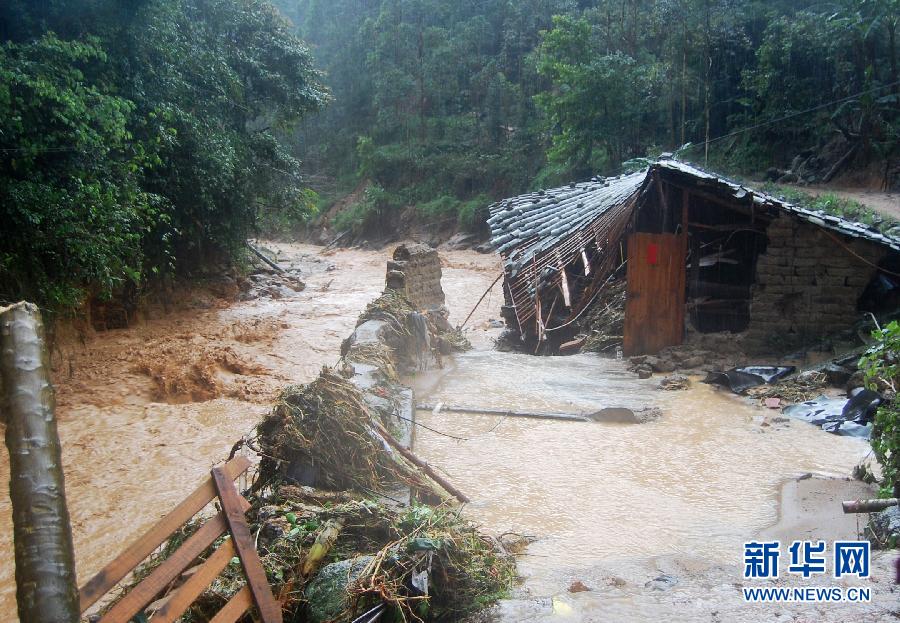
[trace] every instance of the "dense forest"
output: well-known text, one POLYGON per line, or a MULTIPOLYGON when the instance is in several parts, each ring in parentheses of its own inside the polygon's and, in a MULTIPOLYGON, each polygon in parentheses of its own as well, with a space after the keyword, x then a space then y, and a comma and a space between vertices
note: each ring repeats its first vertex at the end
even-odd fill
POLYGON ((75 308, 88 296, 129 295, 143 285, 237 256, 261 214, 307 214, 311 201, 300 176, 300 163, 281 137, 304 116, 329 100, 306 48, 275 8, 263 0, 89 0, 80 2, 7 0, 0 5, 0 161, 0 299, 26 298, 52 309, 75 308))
POLYGON ((808 162, 800 181, 821 181, 840 167, 868 173, 874 184, 900 184, 900 83, 897 48, 899 0, 790 1, 786 0, 458 0, 276 0, 277 9, 265 0, 7 0, 0 7, 0 204, 5 233, 0 240, 0 300, 28 298, 52 309, 76 308, 86 297, 128 293, 238 257, 249 234, 299 231, 320 210, 331 230, 387 236, 401 223, 418 222, 422 227, 475 229, 489 201, 535 187, 619 171, 643 158, 674 150, 683 158, 747 175, 808 162))
POLYGON ((413 204, 426 223, 459 217, 461 226, 473 226, 473 210, 494 198, 545 185, 620 171, 623 161, 681 148, 680 157, 750 175, 774 166, 788 168, 798 154, 822 156, 823 176, 836 158, 852 149, 855 168, 873 167, 877 178, 898 158, 900 127, 897 43, 900 4, 894 0, 839 0, 835 2, 784 0, 490 0, 447 2, 432 0, 279 0, 279 6, 309 44, 334 96, 333 105, 303 125, 298 146, 316 185, 328 191, 333 177, 344 190, 361 179, 371 182, 363 200, 336 225, 369 228, 392 221, 383 217, 413 204))

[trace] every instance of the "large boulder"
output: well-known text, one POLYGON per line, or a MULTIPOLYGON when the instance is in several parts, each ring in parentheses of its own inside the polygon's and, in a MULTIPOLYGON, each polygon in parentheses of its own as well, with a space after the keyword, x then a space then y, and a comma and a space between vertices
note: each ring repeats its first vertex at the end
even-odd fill
POLYGON ((323 567, 305 589, 305 597, 308 601, 308 608, 309 620, 315 623, 323 623, 338 618, 343 612, 349 608, 349 598, 348 587, 357 580, 368 565, 373 560, 373 556, 361 556, 356 558, 335 562, 323 567))

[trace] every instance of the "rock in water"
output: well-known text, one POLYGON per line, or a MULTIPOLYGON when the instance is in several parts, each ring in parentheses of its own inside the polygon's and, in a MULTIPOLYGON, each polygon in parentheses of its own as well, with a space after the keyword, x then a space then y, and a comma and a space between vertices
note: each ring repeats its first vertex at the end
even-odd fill
POLYGON ((664 378, 659 384, 658 389, 675 391, 676 390, 686 390, 691 386, 691 382, 686 376, 675 374, 664 378))

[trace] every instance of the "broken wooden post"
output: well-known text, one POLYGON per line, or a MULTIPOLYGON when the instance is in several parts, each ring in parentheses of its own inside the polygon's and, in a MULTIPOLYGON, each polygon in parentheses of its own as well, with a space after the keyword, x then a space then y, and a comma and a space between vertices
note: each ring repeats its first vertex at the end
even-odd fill
POLYGON ((61 452, 54 412, 55 403, 50 378, 43 326, 39 310, 34 304, 22 302, 0 309, 0 413, 6 425, 6 444, 10 457, 10 494, 12 505, 18 612, 21 623, 77 623, 80 617, 71 528, 65 497, 61 452))
POLYGON ((888 498, 884 499, 874 499, 862 500, 842 501, 843 512, 846 514, 878 512, 890 507, 900 505, 900 499, 896 498, 888 498))

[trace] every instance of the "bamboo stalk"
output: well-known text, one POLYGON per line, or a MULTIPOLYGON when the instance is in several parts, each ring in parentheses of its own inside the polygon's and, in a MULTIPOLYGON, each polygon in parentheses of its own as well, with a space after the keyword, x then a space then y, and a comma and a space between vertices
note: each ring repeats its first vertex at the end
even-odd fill
POLYGON ((376 421, 373 421, 376 430, 385 440, 390 445, 411 462, 422 470, 434 481, 459 501, 466 504, 470 501, 468 497, 444 478, 435 472, 433 468, 397 441, 383 425, 376 421))
MULTIPOLYGON (((442 406, 439 410, 450 412, 500 416, 569 421, 588 422, 589 418, 583 415, 568 413, 536 412, 526 411, 517 411, 506 409, 480 408, 474 408, 462 406, 442 406)), ((416 406, 417 409, 431 411, 435 409, 434 405, 421 404, 416 406)))
POLYGON ((71 530, 65 496, 61 452, 54 412, 55 400, 49 377, 49 368, 43 326, 39 310, 34 304, 22 302, 0 309, 0 393, 2 397, 2 416, 6 424, 6 443, 10 456, 10 497, 12 502, 18 612, 21 623, 78 623, 79 605, 71 530))
POLYGON ((302 568, 302 572, 304 576, 309 577, 320 565, 338 537, 343 527, 343 523, 339 520, 329 520, 324 526, 316 538, 307 555, 302 568))

